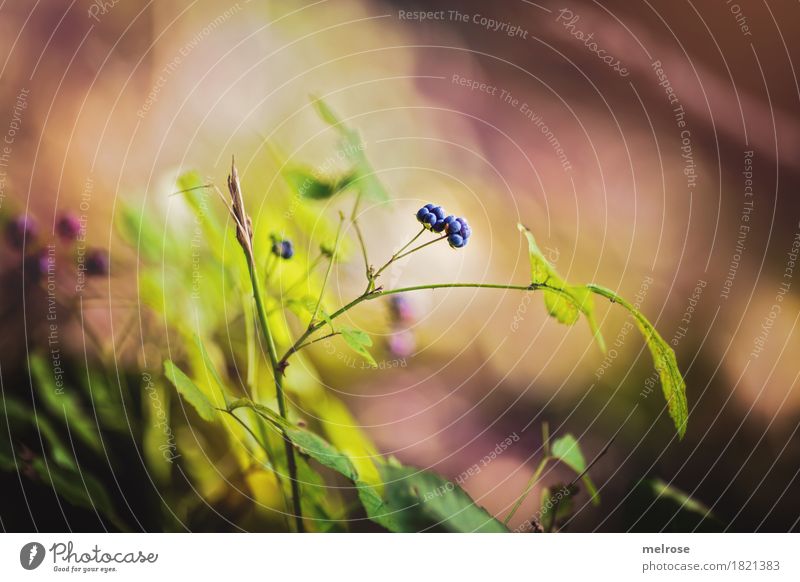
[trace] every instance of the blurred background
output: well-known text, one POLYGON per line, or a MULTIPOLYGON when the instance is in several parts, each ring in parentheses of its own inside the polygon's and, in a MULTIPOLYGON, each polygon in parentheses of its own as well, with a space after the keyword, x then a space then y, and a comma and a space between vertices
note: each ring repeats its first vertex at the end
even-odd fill
MULTIPOLYGON (((687 435, 677 440, 646 348, 622 311, 600 302, 598 314, 610 351, 601 354, 584 322, 567 328, 548 318, 539 296, 488 290, 430 290, 407 296, 409 315, 399 336, 388 304, 365 305, 347 317, 374 337, 377 370, 354 364, 334 346, 315 346, 293 373, 314 378, 315 390, 293 387, 290 396, 300 418, 321 418, 314 406, 329 393, 351 410, 336 421, 363 434, 376 451, 454 479, 478 466, 461 484, 492 515, 505 513, 539 463, 544 421, 553 435, 573 433, 590 459, 616 437, 592 470, 603 500, 596 506, 580 495, 566 531, 684 530, 672 508, 651 501, 642 484, 666 483, 710 509, 719 530, 796 531, 800 517, 800 413, 797 254, 800 243, 800 166, 799 5, 787 2, 482 2, 476 1, 150 2, 76 0, 70 3, 11 1, 0 6, 0 214, 3 224, 0 368, 3 396, 37 405, 28 358, 43 349, 54 372, 54 332, 67 387, 81 384, 102 361, 108 386, 139 385, 133 402, 140 406, 142 373, 158 374, 161 360, 181 351, 170 340, 184 315, 181 295, 164 285, 159 311, 145 298, 140 276, 148 263, 168 282, 178 251, 190 283, 194 220, 175 193, 177 177, 191 170, 222 187, 235 154, 254 215, 299 238, 298 228, 327 233, 339 206, 327 203, 293 214, 282 191, 274 154, 329 174, 345 169, 334 132, 315 116, 309 95, 321 96, 361 136, 369 159, 393 200, 362 204, 360 219, 371 256, 387 258, 418 230, 412 213, 429 201, 469 219, 474 231, 470 246, 459 253, 439 244, 395 266, 385 275, 385 287, 452 281, 527 284, 527 248, 514 223, 530 227, 547 257, 569 281, 601 283, 635 302, 677 352, 691 411, 687 435), (126 239, 118 234, 122 207, 145 211, 151 222, 126 239), (49 255, 84 270, 63 269, 54 288, 40 276, 49 255), (70 227, 81 232, 78 245, 65 243, 70 227), (492 457, 497 445, 511 437, 514 444, 492 457), (49 317, 58 303, 57 334, 49 317)), ((247 509, 258 483, 231 480, 214 436, 195 429, 184 407, 161 391, 184 465, 154 469, 133 426, 137 410, 109 420, 116 436, 87 460, 130 529, 270 529, 273 522, 253 520, 247 509), (213 461, 220 474, 192 473, 193 456, 213 461), (153 514, 179 516, 168 525, 153 514)), ((39 474, 26 463, 47 449, 36 431, 21 427, 9 432, 0 514, 4 530, 91 530, 117 527, 86 505, 57 499, 39 474)), ((363 267, 349 230, 350 260, 333 270, 331 306, 362 292, 363 267)), ((242 324, 210 296, 206 322, 235 349, 242 324)), ((94 427, 101 407, 88 390, 76 405, 94 427)), ((208 211, 225 220, 222 204, 211 196, 208 211)), ((536 509, 533 495, 511 526, 536 509)), ((68 451, 79 446, 54 427, 68 451)), ((555 467, 547 480, 570 478, 555 467)))

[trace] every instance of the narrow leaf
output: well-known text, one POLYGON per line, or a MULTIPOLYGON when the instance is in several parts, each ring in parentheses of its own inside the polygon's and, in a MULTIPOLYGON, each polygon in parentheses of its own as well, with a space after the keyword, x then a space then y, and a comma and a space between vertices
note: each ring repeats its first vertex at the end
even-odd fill
POLYGON ((208 421, 214 421, 216 416, 216 411, 214 407, 196 384, 174 364, 170 359, 164 362, 164 370, 167 378, 184 398, 188 402, 193 406, 201 418, 208 421))
POLYGON ((688 406, 686 396, 686 385, 678 367, 676 356, 672 349, 643 314, 627 301, 611 290, 597 285, 591 284, 587 286, 591 291, 608 299, 613 303, 619 304, 631 313, 647 344, 650 351, 661 382, 663 392, 668 406, 668 410, 680 438, 684 436, 688 420, 688 406))
MULTIPOLYGON (((570 467, 577 475, 581 475, 587 468, 585 458, 576 439, 571 434, 567 434, 553 441, 551 452, 552 456, 570 467)), ((594 505, 600 501, 598 492, 588 473, 581 476, 594 505)))
POLYGON ((402 532, 434 531, 495 533, 508 532, 507 528, 484 509, 476 504, 461 487, 430 471, 424 471, 411 467, 399 467, 387 465, 384 470, 386 509, 391 511, 398 528, 402 532))

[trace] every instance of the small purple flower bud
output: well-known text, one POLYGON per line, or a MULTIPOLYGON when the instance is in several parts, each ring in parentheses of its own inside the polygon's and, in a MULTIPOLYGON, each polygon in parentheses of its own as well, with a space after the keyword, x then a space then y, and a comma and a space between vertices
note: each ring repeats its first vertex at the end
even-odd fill
POLYGON ((410 301, 405 297, 401 295, 392 295, 390 298, 390 309, 393 320, 397 323, 401 323, 408 324, 413 322, 415 318, 414 310, 410 301))
POLYGON ((31 245, 35 240, 38 233, 38 227, 34 219, 27 215, 20 215, 7 224, 6 229, 6 236, 9 243, 16 249, 22 249, 23 245, 31 245))
POLYGON ((67 211, 61 215, 56 224, 56 232, 61 239, 66 242, 71 242, 77 239, 80 232, 81 225, 78 216, 71 212, 67 211))
POLYGON ((389 351, 395 356, 404 358, 413 354, 416 346, 414 335, 409 330, 403 330, 401 331, 393 332, 388 338, 387 342, 389 351))
POLYGON ((110 264, 109 258, 107 252, 102 249, 93 249, 87 252, 85 261, 86 273, 90 276, 106 276, 109 274, 110 264))

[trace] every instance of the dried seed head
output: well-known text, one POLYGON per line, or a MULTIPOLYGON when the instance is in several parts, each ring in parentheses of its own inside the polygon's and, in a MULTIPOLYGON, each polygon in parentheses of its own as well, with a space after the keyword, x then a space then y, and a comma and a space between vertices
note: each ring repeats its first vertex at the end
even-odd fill
POLYGON ((235 165, 235 161, 232 157, 231 173, 228 177, 228 186, 232 201, 231 211, 237 224, 237 239, 245 251, 252 254, 252 221, 245 211, 240 182, 237 169, 235 165))

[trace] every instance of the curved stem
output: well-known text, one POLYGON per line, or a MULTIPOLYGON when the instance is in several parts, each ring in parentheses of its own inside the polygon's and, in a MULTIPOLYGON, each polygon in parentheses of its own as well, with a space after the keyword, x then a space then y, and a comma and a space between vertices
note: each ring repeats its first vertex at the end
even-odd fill
POLYGON ((510 511, 502 522, 507 526, 510 521, 540 478, 543 471, 551 457, 545 456, 528 482, 523 492, 517 499, 510 511))
MULTIPOLYGON (((478 283, 445 283, 443 284, 429 284, 399 288, 390 290, 383 290, 379 288, 364 293, 330 315, 328 319, 332 321, 364 301, 372 300, 380 297, 397 294, 421 290, 428 290, 448 288, 483 288, 528 291, 535 291, 539 289, 545 289, 569 296, 563 289, 550 286, 544 283, 533 283, 527 286, 517 285, 478 283)), ((281 359, 277 365, 281 368, 285 368, 291 355, 300 349, 309 337, 316 331, 328 323, 324 321, 311 325, 297 340, 281 359)))
POLYGON ((342 228, 344 218, 342 215, 337 232, 332 255, 329 262, 316 305, 309 322, 309 327, 312 327, 319 311, 325 290, 333 265, 340 241, 342 228))
POLYGON ((397 259, 402 253, 422 235, 427 229, 423 228, 412 239, 397 251, 373 276, 373 278, 376 278, 397 259))

